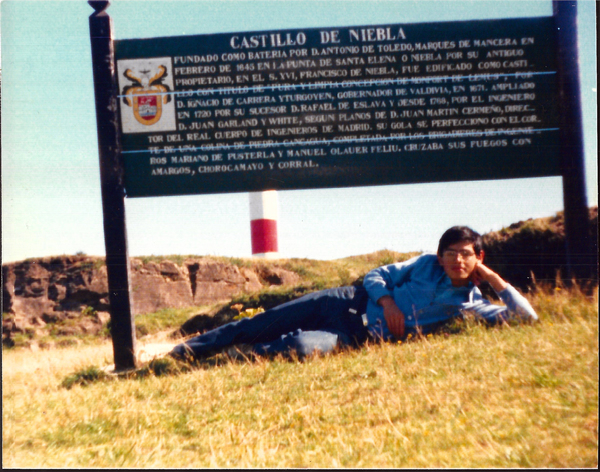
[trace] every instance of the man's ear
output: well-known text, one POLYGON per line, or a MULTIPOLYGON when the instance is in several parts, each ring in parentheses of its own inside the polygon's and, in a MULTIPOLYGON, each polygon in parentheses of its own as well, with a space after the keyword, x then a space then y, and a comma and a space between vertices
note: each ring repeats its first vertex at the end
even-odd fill
POLYGON ((483 263, 484 258, 485 254, 484 250, 482 249, 480 252, 479 256, 478 257, 479 262, 483 263))

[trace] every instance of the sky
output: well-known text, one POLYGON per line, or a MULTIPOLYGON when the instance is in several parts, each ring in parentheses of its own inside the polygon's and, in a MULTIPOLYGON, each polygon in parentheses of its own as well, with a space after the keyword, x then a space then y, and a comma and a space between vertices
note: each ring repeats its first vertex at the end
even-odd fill
MULTIPOLYGON (((79 253, 105 255, 88 19, 93 11, 86 1, 1 1, 1 5, 2 131, 2 262, 10 262, 27 258, 79 253)), ((329 260, 387 249, 398 251, 436 251, 438 238, 450 225, 468 225, 483 234, 525 219, 550 216, 563 209, 562 178, 547 178, 379 186, 278 192, 278 242, 281 257, 329 260)), ((427 1, 383 0, 371 1, 330 0, 276 1, 150 1, 116 0, 107 10, 113 19, 115 39, 139 38, 283 29, 552 16, 552 2, 547 0, 473 1, 447 0, 427 1)), ((126 199, 129 256, 180 254, 251 257, 249 197, 247 193, 126 199)), ((584 132, 585 165, 588 205, 597 205, 597 133, 596 16, 594 0, 579 0, 578 33, 584 132)))

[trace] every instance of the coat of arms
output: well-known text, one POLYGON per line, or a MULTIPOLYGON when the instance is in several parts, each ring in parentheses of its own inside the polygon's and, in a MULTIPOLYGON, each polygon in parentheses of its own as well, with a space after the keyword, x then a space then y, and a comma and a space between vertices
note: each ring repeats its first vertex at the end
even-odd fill
POLYGON ((147 69, 140 70, 137 72, 141 77, 137 77, 131 69, 126 70, 122 75, 134 83, 124 86, 122 94, 124 95, 123 102, 127 105, 133 108, 133 113, 136 120, 143 125, 152 125, 158 122, 162 115, 162 105, 171 101, 171 97, 168 94, 170 91, 169 85, 162 84, 167 75, 167 70, 165 66, 159 64, 157 72, 151 75, 154 71, 147 69))

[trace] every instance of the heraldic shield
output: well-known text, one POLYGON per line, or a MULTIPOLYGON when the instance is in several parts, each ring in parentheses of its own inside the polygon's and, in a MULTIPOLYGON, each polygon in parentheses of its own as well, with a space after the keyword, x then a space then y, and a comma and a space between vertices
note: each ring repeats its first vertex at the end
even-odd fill
POLYGON ((149 95, 152 91, 161 92, 153 87, 149 87, 148 90, 137 90, 132 92, 133 106, 133 114, 137 121, 145 125, 152 125, 160 120, 162 113, 162 97, 159 95, 149 95))

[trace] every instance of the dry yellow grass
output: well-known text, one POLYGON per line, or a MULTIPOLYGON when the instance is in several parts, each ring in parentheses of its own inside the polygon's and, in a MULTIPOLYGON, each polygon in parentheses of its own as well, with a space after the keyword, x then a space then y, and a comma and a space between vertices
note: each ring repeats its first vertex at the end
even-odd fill
POLYGON ((111 363, 111 344, 33 352, 22 349, 3 351, 3 466, 8 467, 278 467, 344 467, 367 468, 413 467, 597 467, 598 381, 598 331, 597 290, 593 298, 565 290, 538 293, 531 299, 542 319, 538 324, 488 329, 469 322, 459 335, 434 336, 403 344, 385 344, 299 362, 273 361, 235 362, 221 358, 218 366, 204 365, 185 372, 118 379, 101 379, 86 386, 60 387, 66 376, 91 365, 102 366, 111 363))

